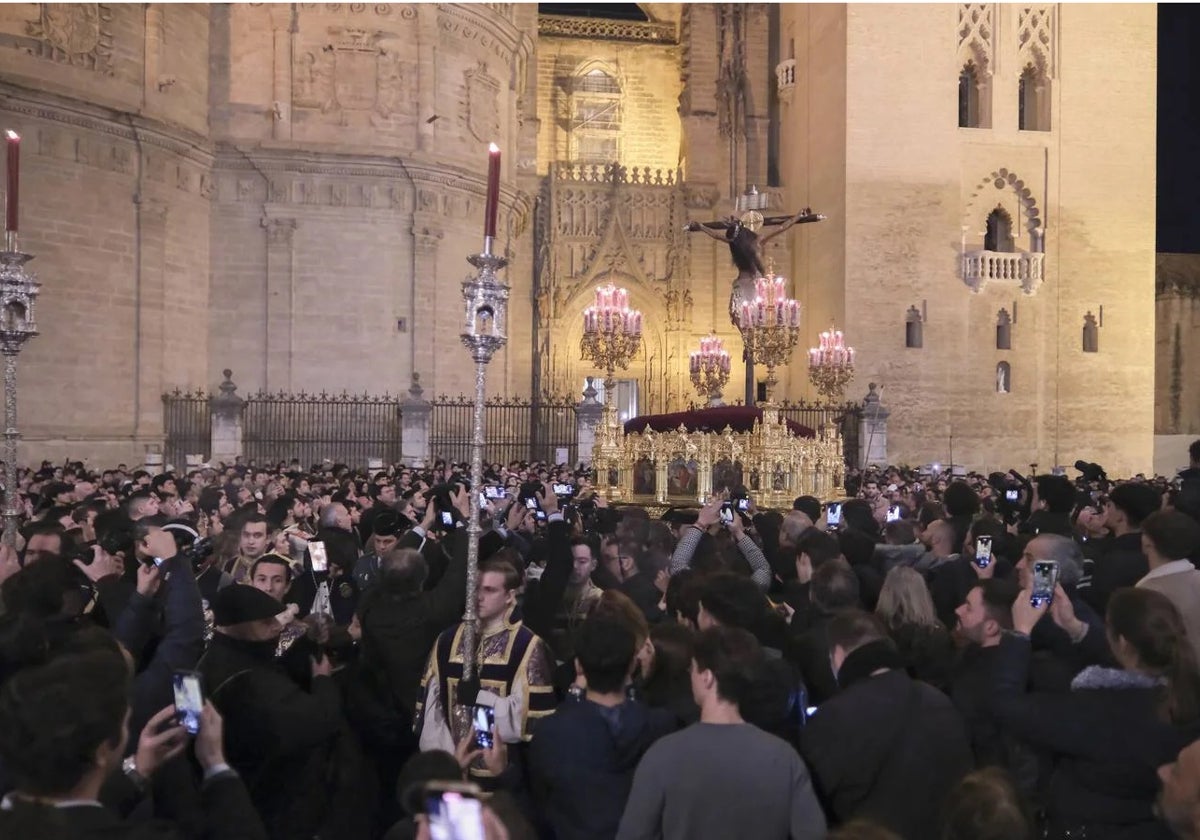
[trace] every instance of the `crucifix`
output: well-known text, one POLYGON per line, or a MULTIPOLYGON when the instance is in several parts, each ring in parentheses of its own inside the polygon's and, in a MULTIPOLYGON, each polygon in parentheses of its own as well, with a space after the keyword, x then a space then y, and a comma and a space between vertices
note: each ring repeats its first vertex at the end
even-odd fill
MULTIPOLYGON (((816 222, 826 219, 824 215, 812 212, 811 208, 805 208, 794 215, 765 217, 754 207, 741 214, 710 222, 689 222, 684 229, 689 232, 701 232, 729 246, 732 260, 739 273, 733 282, 729 307, 730 317, 736 326, 736 315, 743 301, 754 300, 756 279, 768 274, 763 255, 764 244, 796 224, 816 222), (774 228, 768 232, 759 234, 765 228, 774 228)), ((745 365, 745 405, 755 406, 755 384, 753 360, 744 351, 745 365)), ((743 198, 757 197, 757 191, 752 188, 743 198)))

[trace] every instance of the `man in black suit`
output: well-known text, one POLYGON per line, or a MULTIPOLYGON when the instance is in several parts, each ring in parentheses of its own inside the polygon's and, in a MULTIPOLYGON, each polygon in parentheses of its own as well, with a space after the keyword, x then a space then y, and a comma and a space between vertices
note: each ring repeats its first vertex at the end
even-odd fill
MULTIPOLYGON (((101 647, 86 653, 68 655, 22 671, 10 679, 0 693, 0 760, 17 785, 0 806, 0 837, 35 836, 114 840, 182 837, 170 823, 158 821, 136 823, 127 821, 100 801, 102 788, 131 794, 144 788, 148 777, 185 750, 189 740, 184 728, 173 723, 174 708, 169 706, 153 718, 141 734, 135 755, 121 763, 128 737, 128 675, 123 659, 112 649, 101 647)), ((218 840, 265 840, 266 834, 241 780, 224 760, 222 719, 211 704, 206 703, 195 743, 195 756, 203 770, 201 793, 205 836, 218 840)))

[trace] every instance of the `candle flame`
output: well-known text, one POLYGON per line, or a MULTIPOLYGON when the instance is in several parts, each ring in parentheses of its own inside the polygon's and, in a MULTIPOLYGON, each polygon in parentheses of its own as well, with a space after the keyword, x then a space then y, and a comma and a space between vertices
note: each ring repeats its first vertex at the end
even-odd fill
POLYGON ((500 147, 493 142, 489 144, 489 152, 494 154, 500 152, 500 147))
POLYGON ((19 141, 20 137, 15 131, 11 130, 6 130, 5 134, 7 138, 11 140, 15 140, 19 141))

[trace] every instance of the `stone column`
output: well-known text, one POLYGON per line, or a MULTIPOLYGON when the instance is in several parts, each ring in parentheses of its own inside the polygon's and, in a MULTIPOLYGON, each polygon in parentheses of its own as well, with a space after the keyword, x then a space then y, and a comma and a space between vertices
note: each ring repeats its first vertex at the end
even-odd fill
POLYGON ((224 381, 219 386, 220 393, 210 399, 211 417, 210 450, 210 462, 214 464, 222 462, 228 465, 234 463, 235 459, 243 454, 243 422, 245 401, 236 394, 236 386, 231 378, 232 371, 226 368, 223 372, 224 381))
POLYGON ((163 357, 167 221, 169 206, 161 200, 144 197, 137 204, 138 224, 138 283, 136 300, 135 397, 134 435, 142 444, 162 443, 164 432, 161 396, 163 392, 163 357))
POLYGON ((593 451, 597 438, 597 431, 603 415, 603 406, 597 399, 598 392, 593 385, 593 377, 587 377, 582 402, 576 407, 577 429, 577 461, 590 465, 593 459, 593 451))
POLYGON ((266 354, 265 389, 291 391, 292 387, 291 375, 293 351, 294 281, 293 246, 297 220, 293 218, 263 218, 262 224, 266 232, 267 250, 266 282, 267 290, 265 336, 266 354))
POLYGON ((294 4, 277 4, 269 6, 272 31, 272 113, 273 137, 277 140, 291 140, 292 73, 293 49, 292 42, 295 29, 294 4))
POLYGON ((419 373, 413 372, 409 396, 402 400, 400 409, 402 428, 402 462, 411 467, 423 467, 432 463, 431 450, 431 420, 432 404, 423 398, 423 390, 419 383, 419 373))
POLYGON ((887 449, 887 421, 890 411, 881 405, 876 383, 869 383, 869 394, 864 398, 862 415, 860 420, 859 439, 858 465, 861 469, 871 465, 887 466, 888 462, 887 449))

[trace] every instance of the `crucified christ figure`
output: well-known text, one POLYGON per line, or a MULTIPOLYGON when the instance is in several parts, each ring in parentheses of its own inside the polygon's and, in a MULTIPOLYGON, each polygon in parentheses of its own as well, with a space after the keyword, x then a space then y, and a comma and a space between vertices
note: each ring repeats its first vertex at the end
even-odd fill
POLYGON ((739 273, 735 280, 730 302, 731 319, 743 300, 752 300, 754 296, 755 280, 767 274, 763 253, 764 244, 796 224, 815 222, 825 219, 825 215, 813 213, 810 208, 805 208, 795 215, 764 217, 756 211, 749 211, 741 217, 729 216, 722 220, 710 222, 689 222, 684 229, 690 232, 702 232, 714 239, 728 244, 733 262, 739 273), (758 231, 763 228, 775 228, 760 235, 758 231))

